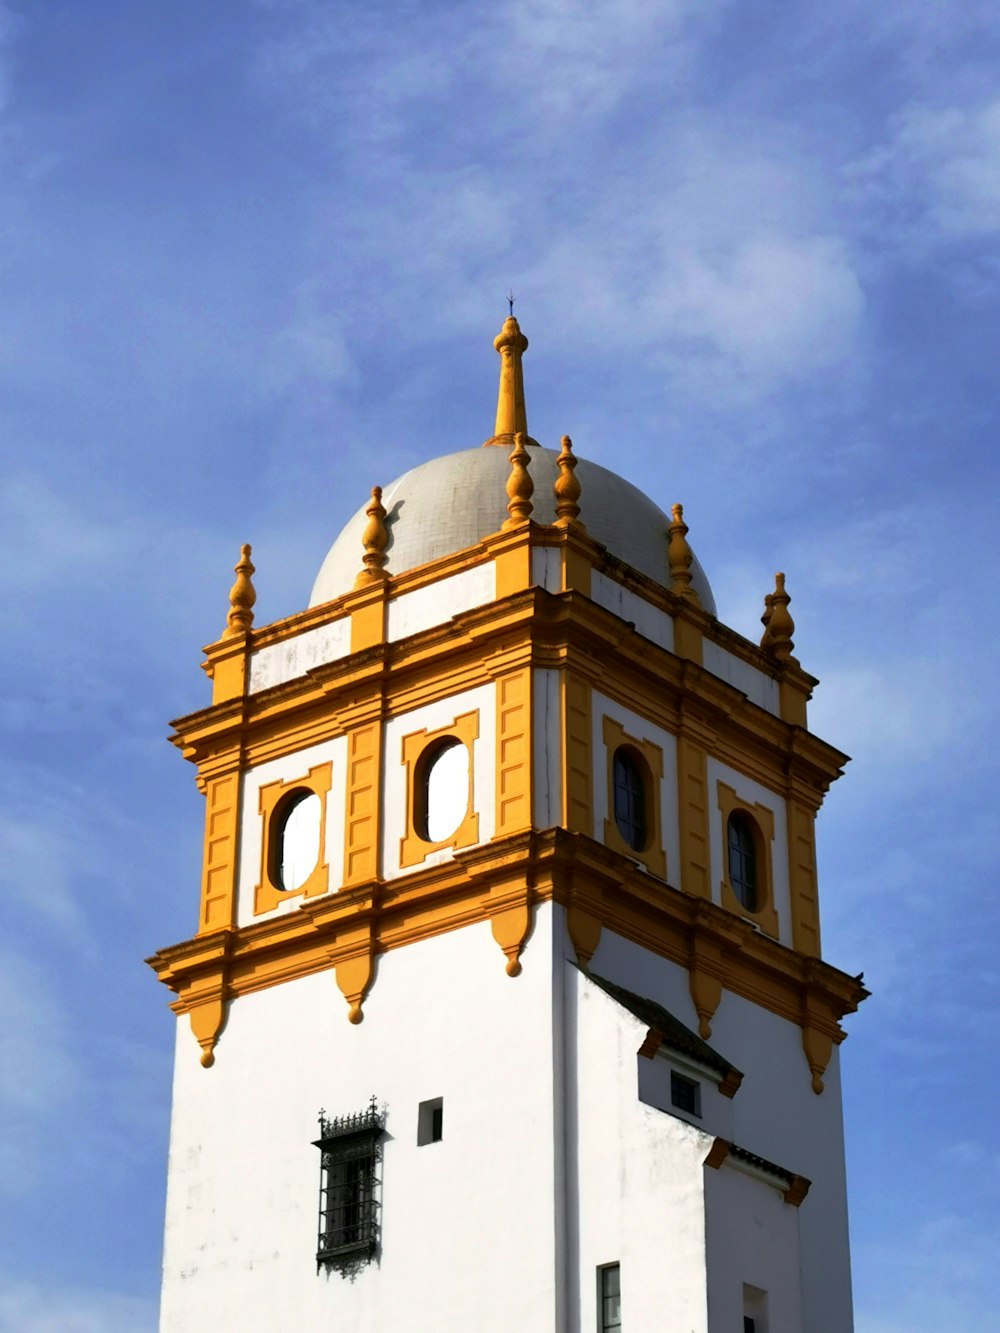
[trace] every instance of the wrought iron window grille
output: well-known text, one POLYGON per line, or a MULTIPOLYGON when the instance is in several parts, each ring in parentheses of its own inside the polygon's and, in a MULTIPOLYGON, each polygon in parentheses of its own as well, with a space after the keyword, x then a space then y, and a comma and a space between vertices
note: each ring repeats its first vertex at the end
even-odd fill
POLYGON ((367 1109, 351 1115, 329 1118, 322 1109, 319 1114, 320 1136, 313 1144, 321 1151, 317 1268, 337 1269, 344 1275, 352 1276, 377 1255, 379 1246, 380 1172, 385 1115, 373 1097, 367 1109))

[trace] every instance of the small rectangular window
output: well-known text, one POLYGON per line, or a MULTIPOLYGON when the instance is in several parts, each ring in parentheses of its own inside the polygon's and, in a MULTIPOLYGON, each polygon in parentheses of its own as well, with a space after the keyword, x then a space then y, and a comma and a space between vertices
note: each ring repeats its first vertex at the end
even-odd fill
POLYGON ((620 1267, 618 1263, 604 1266, 599 1269, 599 1300, 598 1323, 599 1333, 619 1333, 622 1327, 621 1308, 620 1267))
POLYGON ((700 1117, 701 1109, 700 1084, 696 1081, 685 1077, 675 1071, 671 1071, 671 1102, 674 1107, 688 1114, 700 1117))
POLYGON ((423 1146, 431 1143, 440 1142, 443 1138, 443 1098, 437 1098, 419 1103, 418 1111, 418 1146, 423 1146))
POLYGON ((756 1322, 754 1318, 750 1316, 744 1316, 743 1321, 743 1333, 756 1333, 756 1322))

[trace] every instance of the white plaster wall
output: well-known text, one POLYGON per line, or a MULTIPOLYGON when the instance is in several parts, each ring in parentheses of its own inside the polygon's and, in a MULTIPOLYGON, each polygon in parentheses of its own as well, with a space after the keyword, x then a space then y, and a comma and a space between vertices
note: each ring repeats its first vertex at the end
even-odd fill
POLYGON ((636 1052, 646 1033, 645 1027, 567 963, 564 967, 565 1002, 566 1178, 568 1330, 590 1330, 596 1327, 598 1266, 618 1262, 621 1267, 623 1327, 630 1333, 706 1333, 708 1322, 702 1163, 713 1139, 699 1128, 638 1101, 636 1052))
POLYGON ((533 822, 537 828, 547 828, 560 824, 562 803, 562 758, 561 743, 562 725, 559 672, 553 670, 535 669, 532 676, 533 699, 533 822))
POLYGON ((259 787, 277 781, 287 782, 305 777, 311 768, 327 762, 331 762, 331 786, 326 798, 325 841, 325 858, 329 868, 329 891, 335 891, 343 882, 345 801, 346 797, 346 737, 340 736, 257 766, 242 775, 239 847, 237 877, 237 923, 242 925, 297 910, 304 900, 301 894, 292 895, 271 912, 255 916, 253 911, 254 889, 260 878, 264 818, 259 812, 259 787))
POLYGON ((553 593, 561 591, 562 574, 561 565, 561 552, 559 548, 534 546, 531 551, 531 578, 533 584, 553 593))
POLYGON ((621 725, 628 734, 639 740, 646 740, 661 748, 663 755, 663 774, 658 795, 660 806, 663 840, 667 863, 667 879, 674 882, 679 878, 680 850, 676 748, 676 738, 670 733, 595 690, 592 695, 594 836, 603 841, 604 820, 609 817, 608 800, 608 753, 603 737, 603 719, 606 715, 621 725))
POLYGON ((771 846, 772 900, 778 915, 779 940, 791 947, 792 933, 785 798, 709 756, 707 765, 710 862, 713 901, 720 902, 725 857, 728 853, 725 822, 718 804, 717 782, 721 781, 733 789, 741 799, 751 805, 759 803, 771 811, 774 818, 774 836, 771 846))
POLYGON ((418 866, 400 868, 400 843, 406 828, 406 771, 402 761, 402 738, 420 730, 434 731, 449 724, 460 714, 478 711, 479 737, 473 743, 472 781, 473 785, 473 808, 478 814, 478 843, 487 842, 495 835, 495 770, 496 758, 495 685, 490 683, 397 716, 387 722, 383 735, 382 812, 382 872, 386 880, 451 859, 455 853, 450 846, 432 851, 418 866))
POLYGON ((703 641, 703 664, 705 669, 743 692, 751 701, 776 716, 780 716, 779 692, 777 681, 706 637, 703 641))
POLYGON ((631 590, 626 588, 607 576, 595 570, 592 575, 591 586, 591 599, 626 621, 633 623, 638 633, 662 647, 672 651, 674 646, 674 630, 672 617, 631 590))
POLYGON ((542 911, 523 955, 523 973, 512 980, 486 922, 383 954, 359 1026, 348 1023, 346 1004, 329 972, 290 982, 235 1000, 211 1069, 202 1069, 186 1017, 178 1021, 165 1245, 161 1333, 241 1332, 352 1333, 470 1333, 550 1333, 556 1328, 551 983, 551 915, 542 911), (382 1254, 352 1281, 315 1271, 320 1158, 314 1145, 319 1108, 332 1115, 363 1110, 373 1093, 388 1108, 382 1175, 382 1254), (443 1097, 444 1138, 438 1143, 417 1147, 418 1103, 443 1097))
POLYGON ((710 1333, 730 1333, 741 1328, 744 1311, 744 1282, 767 1293, 767 1333, 803 1333, 806 1326, 813 1333, 816 1325, 803 1326, 800 1282, 799 1209, 784 1202, 782 1194, 770 1184, 747 1174, 727 1162, 718 1170, 710 1168, 705 1171, 709 1329, 710 1333))
MULTIPOLYGON (((810 1333, 849 1333, 853 1327, 841 1091, 837 1048, 824 1075, 825 1089, 821 1095, 813 1093, 799 1026, 725 990, 712 1022, 711 1046, 743 1072, 744 1078, 732 1104, 732 1140, 752 1152, 812 1181, 812 1186, 799 1211, 803 1327, 810 1333)), ((605 929, 589 966, 595 973, 657 1001, 695 1032, 698 1020, 689 992, 688 971, 605 929)))
POLYGON ((496 597, 495 564, 489 561, 392 599, 388 602, 386 635, 390 643, 448 621, 458 613, 494 601, 496 597))
POLYGON ((342 658, 350 652, 350 618, 344 617, 262 648, 250 655, 249 690, 251 694, 301 676, 313 667, 342 658))

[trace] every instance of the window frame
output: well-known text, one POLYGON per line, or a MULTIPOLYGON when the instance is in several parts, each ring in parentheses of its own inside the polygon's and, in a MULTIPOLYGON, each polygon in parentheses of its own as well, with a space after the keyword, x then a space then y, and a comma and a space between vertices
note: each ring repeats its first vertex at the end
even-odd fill
POLYGON ((255 916, 270 911, 297 897, 309 898, 327 892, 329 888, 329 868, 326 858, 326 830, 329 794, 332 782, 332 762, 312 766, 303 776, 261 785, 258 790, 258 811, 260 818, 260 864, 259 877, 253 892, 253 912, 255 916), (316 795, 320 801, 318 853, 316 863, 307 878, 295 889, 283 889, 280 880, 279 849, 285 820, 300 797, 316 795))
POLYGON ((662 783, 664 768, 663 749, 652 741, 629 733, 620 722, 605 713, 602 724, 602 734, 605 750, 607 805, 603 833, 604 844, 642 866, 662 880, 667 880, 667 863, 662 830, 662 783), (645 827, 646 836, 644 846, 638 849, 630 845, 620 830, 615 815, 615 755, 624 748, 637 763, 644 787, 645 827))
POLYGON ((742 798, 733 787, 720 780, 717 784, 717 805, 720 816, 719 840, 721 845, 721 861, 720 902, 723 907, 753 923, 772 938, 779 939, 779 920, 774 900, 774 883, 772 849, 774 841, 775 817, 773 809, 758 802, 751 802, 742 798), (754 909, 747 908, 740 899, 731 881, 729 857, 729 822, 732 814, 738 814, 755 842, 757 881, 757 903, 754 909))
POLYGON ((444 725, 432 731, 424 729, 404 735, 401 741, 401 757, 405 772, 405 829, 400 841, 399 865, 402 870, 419 865, 434 851, 448 848, 457 849, 476 844, 479 836, 479 818, 474 806, 475 782, 475 743, 479 737, 479 709, 458 715, 444 725), (419 824, 422 799, 426 803, 426 793, 421 794, 419 787, 425 780, 427 771, 443 744, 451 740, 464 745, 468 751, 468 792, 465 813, 448 837, 433 841, 421 835, 419 824))
POLYGON ((597 1333, 620 1333, 622 1327, 621 1304, 622 1300, 621 1283, 621 1268, 620 1261, 597 1266, 597 1333), (607 1309, 606 1302, 616 1298, 618 1302, 618 1317, 616 1322, 609 1322, 607 1318, 607 1309), (608 1291, 608 1279, 613 1276, 618 1291, 608 1291))

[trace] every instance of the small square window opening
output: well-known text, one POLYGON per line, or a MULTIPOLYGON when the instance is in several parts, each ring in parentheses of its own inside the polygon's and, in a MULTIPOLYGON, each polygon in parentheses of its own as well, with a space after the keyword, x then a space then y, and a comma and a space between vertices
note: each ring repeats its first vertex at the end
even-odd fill
POLYGON ((439 1142, 443 1139, 443 1099, 439 1098, 421 1102, 418 1109, 418 1146, 439 1142))
POLYGON ((695 1080, 690 1079, 672 1070, 671 1075, 671 1104, 676 1108, 688 1114, 701 1117, 701 1091, 700 1084, 695 1080))

